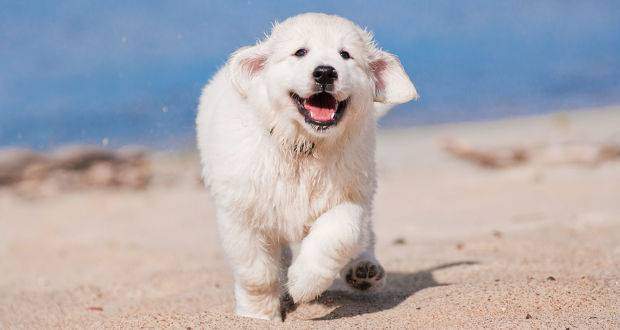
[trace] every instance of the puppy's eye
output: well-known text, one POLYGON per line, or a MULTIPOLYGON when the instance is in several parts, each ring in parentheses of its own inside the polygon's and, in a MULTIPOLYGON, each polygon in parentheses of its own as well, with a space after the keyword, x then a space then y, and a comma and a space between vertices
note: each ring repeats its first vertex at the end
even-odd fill
POLYGON ((343 50, 341 51, 340 52, 340 56, 344 59, 346 60, 351 58, 351 56, 348 51, 343 50))
POLYGON ((308 50, 304 48, 301 48, 297 50, 294 54, 294 56, 298 57, 302 57, 306 55, 308 52, 308 50))

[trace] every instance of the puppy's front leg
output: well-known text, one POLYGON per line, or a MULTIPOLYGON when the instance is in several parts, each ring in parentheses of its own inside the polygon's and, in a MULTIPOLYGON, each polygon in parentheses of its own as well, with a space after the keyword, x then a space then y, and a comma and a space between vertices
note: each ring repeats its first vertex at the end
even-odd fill
POLYGON ((319 217, 312 226, 310 232, 302 241, 299 254, 288 271, 288 290, 295 303, 309 301, 315 298, 328 288, 336 277, 340 269, 365 248, 368 239, 366 231, 367 213, 362 206, 351 203, 343 203, 331 209, 319 217))
POLYGON ((242 224, 229 221, 232 219, 220 219, 220 233, 224 248, 232 267, 235 280, 235 288, 234 286, 236 304, 235 311, 237 315, 255 318, 273 320, 281 320, 280 307, 280 295, 281 289, 279 281, 281 252, 280 244, 242 224))

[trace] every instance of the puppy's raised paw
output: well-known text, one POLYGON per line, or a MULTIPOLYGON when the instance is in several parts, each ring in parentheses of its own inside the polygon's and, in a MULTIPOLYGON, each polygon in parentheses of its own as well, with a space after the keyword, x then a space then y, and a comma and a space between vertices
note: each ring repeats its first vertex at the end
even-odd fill
POLYGON ((344 274, 344 278, 346 282, 350 287, 360 291, 375 291, 383 287, 386 278, 384 269, 381 265, 375 262, 364 260, 351 264, 344 274))

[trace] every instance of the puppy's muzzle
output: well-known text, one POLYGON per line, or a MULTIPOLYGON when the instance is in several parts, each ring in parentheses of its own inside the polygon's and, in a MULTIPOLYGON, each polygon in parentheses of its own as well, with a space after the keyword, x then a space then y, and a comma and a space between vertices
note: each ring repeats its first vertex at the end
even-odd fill
POLYGON ((321 65, 316 67, 312 74, 315 80, 315 90, 319 92, 332 92, 334 89, 334 81, 338 79, 338 74, 335 68, 331 66, 325 65, 321 65))

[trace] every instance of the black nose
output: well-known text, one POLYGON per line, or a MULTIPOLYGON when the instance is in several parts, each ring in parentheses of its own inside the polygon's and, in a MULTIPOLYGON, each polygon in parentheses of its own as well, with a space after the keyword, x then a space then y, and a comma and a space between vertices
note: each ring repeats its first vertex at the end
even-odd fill
POLYGON ((333 84, 334 80, 335 80, 339 77, 338 76, 337 72, 334 67, 330 66, 323 65, 316 67, 314 71, 313 72, 313 78, 314 76, 316 82, 323 85, 326 84, 333 84))

